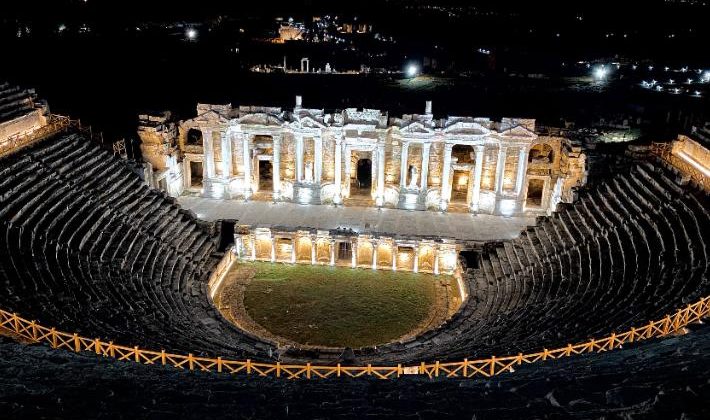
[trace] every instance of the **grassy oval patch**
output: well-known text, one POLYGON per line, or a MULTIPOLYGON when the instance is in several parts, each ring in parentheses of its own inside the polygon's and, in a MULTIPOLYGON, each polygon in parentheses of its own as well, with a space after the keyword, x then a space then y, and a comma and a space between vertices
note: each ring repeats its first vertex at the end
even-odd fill
POLYGON ((255 276, 247 286, 244 295, 244 306, 251 319, 272 333, 305 345, 355 348, 385 343, 396 339, 414 330, 428 319, 436 299, 436 277, 426 274, 317 266, 294 266, 264 263, 255 263, 257 267, 255 276))

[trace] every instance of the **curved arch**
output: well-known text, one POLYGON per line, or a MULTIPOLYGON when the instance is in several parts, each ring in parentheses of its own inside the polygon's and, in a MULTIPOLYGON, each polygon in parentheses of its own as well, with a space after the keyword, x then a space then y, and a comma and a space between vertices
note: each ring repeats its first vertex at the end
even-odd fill
POLYGON ((195 145, 199 146, 203 145, 203 138, 201 130, 194 128, 189 128, 187 132, 185 140, 187 145, 195 145))
POLYGON ((528 163, 538 163, 549 164, 553 163, 555 158, 554 149, 549 144, 545 143, 537 143, 531 147, 528 159, 528 163))

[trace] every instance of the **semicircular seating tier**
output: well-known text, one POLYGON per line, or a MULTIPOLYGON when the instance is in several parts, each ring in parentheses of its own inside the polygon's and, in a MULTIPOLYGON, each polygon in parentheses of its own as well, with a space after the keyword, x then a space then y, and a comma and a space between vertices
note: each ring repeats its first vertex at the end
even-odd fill
MULTIPOLYGON (((223 319, 209 300, 206 282, 222 255, 218 251, 214 225, 200 221, 161 192, 148 188, 126 163, 75 134, 55 137, 0 159, 0 248, 0 307, 57 329, 149 349, 235 358, 271 359, 273 346, 247 334, 223 319)), ((562 206, 552 217, 543 217, 514 241, 486 246, 478 268, 464 269, 470 296, 458 313, 445 324, 410 341, 355 351, 358 361, 416 363, 420 361, 499 356, 562 346, 648 323, 708 294, 708 245, 704 238, 710 230, 707 193, 676 182, 673 172, 644 163, 584 190, 574 204, 562 206)), ((284 356, 295 359, 337 359, 340 352, 290 350, 284 356)))
POLYGON ((514 355, 562 347, 622 332, 664 317, 709 294, 708 269, 710 246, 710 201, 706 192, 699 187, 676 182, 677 173, 663 167, 644 163, 588 187, 573 204, 560 205, 552 217, 539 217, 535 225, 510 242, 488 244, 479 261, 479 268, 466 268, 464 278, 470 290, 470 297, 458 313, 447 323, 403 345, 397 344, 378 349, 387 358, 399 352, 402 358, 427 359, 445 356, 450 359, 514 355))
POLYGON ((182 419, 233 418, 251 418, 285 419, 322 417, 331 418, 424 418, 437 420, 471 418, 498 419, 561 418, 709 418, 710 412, 707 401, 710 390, 710 364, 707 359, 710 348, 710 325, 693 327, 693 334, 661 340, 654 340, 608 353, 583 355, 547 363, 523 366, 514 373, 483 379, 448 378, 444 380, 431 380, 427 377, 405 375, 395 380, 385 381, 373 377, 316 379, 306 382, 238 374, 194 374, 153 365, 147 366, 55 350, 42 346, 25 346, 0 337, 0 374, 2 378, 0 404, 11 407, 4 419, 41 418, 53 413, 71 413, 72 418, 98 418, 108 412, 120 412, 125 418, 178 418, 182 419), (254 404, 267 398, 269 403, 254 404))
POLYGON ((161 192, 148 188, 124 162, 77 135, 67 135, 39 144, 0 160, 0 211, 2 246, 0 253, 1 307, 58 329, 129 345, 194 353, 218 351, 223 354, 238 357, 258 354, 268 348, 257 340, 249 338, 223 319, 208 301, 205 285, 220 256, 216 254, 217 238, 212 225, 200 221, 161 192))

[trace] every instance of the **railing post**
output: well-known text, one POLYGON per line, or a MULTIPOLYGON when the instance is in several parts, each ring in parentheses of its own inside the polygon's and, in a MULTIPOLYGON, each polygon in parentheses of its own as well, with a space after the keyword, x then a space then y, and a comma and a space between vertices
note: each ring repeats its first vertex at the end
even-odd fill
MULTIPOLYGON (((544 348, 542 352, 527 357, 535 356, 539 360, 556 359, 562 356, 571 356, 573 352, 580 353, 584 347, 590 352, 611 350, 623 347, 623 343, 639 341, 669 334, 680 330, 690 323, 691 319, 700 320, 710 312, 710 298, 704 298, 699 301, 660 320, 650 322, 646 327, 638 328, 632 327, 620 336, 613 332, 608 336, 597 340, 593 339, 587 343, 567 346, 551 350, 544 348)), ((91 351, 88 338, 81 337, 76 333, 70 334, 58 331, 54 328, 48 329, 49 333, 45 334, 46 328, 39 325, 34 320, 28 321, 21 318, 16 314, 0 310, 0 314, 4 322, 13 324, 15 332, 25 337, 29 336, 36 341, 43 340, 49 342, 54 349, 64 346, 71 350, 72 346, 68 338, 73 338, 73 348, 75 352, 91 351)), ((476 371, 485 373, 485 363, 489 363, 488 373, 491 377, 506 371, 513 371, 512 364, 521 365, 525 356, 521 353, 515 358, 504 357, 511 360, 510 364, 498 363, 496 356, 474 362, 483 364, 480 370, 474 366, 474 373, 467 367, 470 362, 466 357, 461 363, 452 363, 443 371, 451 376, 458 376, 460 370, 463 377, 475 376, 476 371), (497 363, 505 367, 497 369, 497 363)), ((372 365, 354 367, 355 376, 366 374, 371 377, 375 374, 382 379, 390 379, 395 368, 398 379, 405 374, 403 365, 399 363, 395 366, 382 367, 382 372, 372 365)), ((187 357, 183 355, 174 355, 184 364, 186 358, 190 371, 194 371, 196 363, 201 370, 211 370, 211 366, 217 366, 217 372, 223 372, 224 362, 220 356, 216 359, 204 359, 214 363, 208 368, 198 362, 193 354, 189 353, 187 357)), ((97 338, 93 340, 95 354, 116 358, 116 350, 117 346, 111 341, 105 344, 97 338), (108 345, 108 351, 103 351, 104 345, 108 345)), ((431 366, 420 361, 418 374, 426 374, 430 377, 440 377, 441 363, 436 360, 431 366)), ((298 375, 305 372, 305 377, 312 380, 314 367, 309 361, 305 366, 301 365, 298 375)), ((138 346, 133 346, 133 360, 137 363, 141 363, 145 360, 152 360, 143 355, 138 346)), ((275 377, 282 377, 282 363, 279 361, 274 364, 263 365, 275 371, 275 377)), ((246 374, 252 374, 253 363, 248 358, 245 364, 246 374)), ((167 355, 164 349, 159 354, 163 366, 167 365, 167 355)), ((341 377, 343 370, 339 362, 335 370, 336 377, 341 377)), ((334 371, 332 367, 323 367, 330 376, 334 371)), ((129 353, 120 357, 130 361, 129 353)), ((316 374, 323 377, 316 367, 316 374)))
POLYGON ((663 336, 664 335, 666 335, 670 333, 670 327, 671 323, 670 316, 666 316, 666 317, 664 320, 663 336))
POLYGON ((19 321, 18 317, 16 313, 13 313, 14 329, 17 334, 20 334, 19 321))

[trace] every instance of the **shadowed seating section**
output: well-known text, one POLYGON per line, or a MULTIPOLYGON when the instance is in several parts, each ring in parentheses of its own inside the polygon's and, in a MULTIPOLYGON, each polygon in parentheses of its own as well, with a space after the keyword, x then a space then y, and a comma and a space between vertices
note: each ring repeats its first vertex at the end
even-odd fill
MULTIPOLYGON (((0 307, 57 329, 149 349, 235 358, 270 359, 272 346, 244 333, 221 318, 207 296, 207 280, 222 255, 217 250, 218 239, 213 225, 200 221, 162 193, 148 188, 122 161, 77 135, 64 135, 41 142, 0 160, 0 289, 0 307)), ((657 319, 708 294, 710 286, 707 280, 710 222, 706 192, 677 182, 674 172, 645 162, 583 191, 574 204, 561 206, 552 217, 542 217, 513 241, 487 245, 477 268, 463 268, 471 296, 458 313, 442 326, 407 342, 355 351, 355 361, 418 363, 422 361, 513 355, 597 338, 657 319)), ((292 352, 287 357, 335 359, 340 352, 292 352)))
POLYGON ((217 239, 213 226, 197 219, 159 191, 150 189, 120 160, 77 135, 69 135, 45 141, 0 160, 0 219, 2 223, 2 249, 0 255, 1 306, 60 329, 150 348, 179 349, 186 352, 214 351, 235 356, 259 354, 254 341, 244 336, 217 314, 206 297, 206 281, 221 256, 216 254, 217 239))
POLYGON ((385 381, 367 377, 288 381, 281 378, 219 374, 203 374, 158 366, 146 366, 51 349, 45 346, 25 346, 0 337, 0 403, 4 419, 51 418, 98 418, 107 413, 118 413, 125 418, 174 418, 285 419, 315 418, 330 419, 460 419, 595 418, 660 419, 677 418, 700 419, 709 417, 710 378, 710 326, 697 326, 692 334, 645 342, 608 353, 584 355, 522 367, 514 373, 483 379, 429 378, 404 376, 394 381, 385 381))
POLYGON ((680 186, 673 171, 645 162, 582 191, 574 204, 561 205, 551 217, 539 217, 536 226, 530 227, 513 241, 488 245, 483 253, 479 268, 467 268, 464 275, 470 290, 470 298, 457 315, 439 329, 430 331, 409 343, 384 347, 379 350, 383 356, 418 360, 439 357, 444 348, 448 359, 509 355, 563 346, 624 331, 662 317, 708 294, 710 287, 707 276, 710 226, 708 193, 692 185, 680 186))
POLYGON ((31 112, 35 109, 35 103, 37 96, 33 90, 28 90, 13 86, 6 82, 0 83, 0 123, 2 123, 27 114, 31 112))

